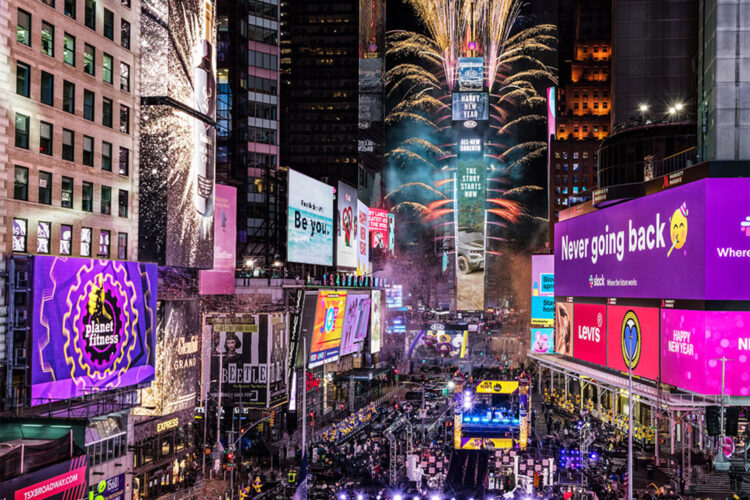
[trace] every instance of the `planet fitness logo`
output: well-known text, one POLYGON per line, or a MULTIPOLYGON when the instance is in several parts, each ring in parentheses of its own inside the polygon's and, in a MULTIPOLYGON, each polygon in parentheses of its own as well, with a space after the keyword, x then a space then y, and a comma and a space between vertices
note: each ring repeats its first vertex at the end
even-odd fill
POLYGON ((637 366, 640 360, 642 341, 642 336, 640 322, 635 312, 630 310, 624 315, 621 331, 621 348, 623 359, 627 368, 634 370, 637 366))

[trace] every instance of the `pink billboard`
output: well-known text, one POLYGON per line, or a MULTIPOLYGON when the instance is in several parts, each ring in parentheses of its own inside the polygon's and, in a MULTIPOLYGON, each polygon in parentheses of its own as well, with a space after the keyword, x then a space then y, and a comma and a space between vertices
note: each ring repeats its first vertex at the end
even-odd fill
POLYGON ((631 368, 634 375, 653 380, 657 379, 659 375, 659 308, 653 308, 621 305, 608 305, 607 310, 607 367, 627 373, 631 368))
POLYGON ((236 209, 237 191, 235 187, 216 184, 215 189, 214 236, 214 252, 213 269, 200 271, 199 282, 199 293, 203 295, 214 294, 233 294, 235 290, 236 242, 236 209))
POLYGON ((721 395, 721 358, 726 356, 725 395, 750 396, 750 335, 747 330, 750 325, 750 312, 710 311, 698 311, 661 309, 661 373, 663 382, 691 391, 703 394, 721 395))
POLYGON ((573 349, 574 357, 586 361, 606 366, 607 348, 607 341, 606 304, 574 304, 574 330, 573 349))
POLYGON ((372 249, 389 250, 389 237, 388 232, 389 230, 388 223, 389 225, 388 212, 382 209, 370 208, 369 230, 372 241, 371 242, 372 249))

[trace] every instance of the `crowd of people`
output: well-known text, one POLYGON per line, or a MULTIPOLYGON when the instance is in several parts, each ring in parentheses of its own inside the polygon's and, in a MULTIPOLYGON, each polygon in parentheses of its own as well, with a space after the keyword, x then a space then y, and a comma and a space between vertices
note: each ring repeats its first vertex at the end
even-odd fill
POLYGON ((369 423, 377 410, 374 402, 351 414, 342 420, 333 424, 321 434, 321 441, 329 443, 337 443, 356 432, 369 423))

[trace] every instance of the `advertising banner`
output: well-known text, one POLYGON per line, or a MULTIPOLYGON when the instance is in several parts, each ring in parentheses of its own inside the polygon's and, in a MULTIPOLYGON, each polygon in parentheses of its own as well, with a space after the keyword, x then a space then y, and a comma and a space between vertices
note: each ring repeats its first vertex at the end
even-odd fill
POLYGON ((89 488, 90 492, 94 494, 88 497, 95 500, 124 500, 125 496, 125 474, 123 473, 108 479, 104 479, 89 488))
POLYGON ((555 341, 555 353, 571 356, 574 354, 573 347, 574 308, 572 303, 564 302, 557 302, 555 305, 555 331, 554 335, 555 341))
POLYGON ((480 121, 484 121, 488 120, 489 102, 489 97, 487 92, 454 92, 452 95, 452 117, 453 121, 464 121, 469 120, 480 121))
POLYGON ((374 354, 379 352, 381 348, 382 328, 382 292, 378 290, 373 290, 371 298, 371 323, 370 346, 370 352, 374 354))
POLYGON ((288 173, 288 211, 287 232, 288 240, 287 261, 292 262, 332 266, 333 260, 333 187, 290 169, 288 173))
POLYGON ((607 365, 607 341, 606 304, 574 304, 574 329, 573 352, 576 358, 603 366, 607 365))
POLYGON ((340 269, 353 269, 357 267, 357 247, 358 243, 357 224, 357 188, 351 186, 339 180, 337 191, 338 228, 336 245, 337 255, 337 267, 340 269))
POLYGON ((157 265, 144 263, 43 256, 34 256, 34 281, 31 362, 31 404, 35 405, 152 381, 155 370, 155 341, 157 265))
POLYGON ((750 322, 750 311, 700 311, 661 309, 661 374, 663 382, 691 391, 703 394, 721 395, 721 358, 726 356, 724 390, 726 395, 737 396, 750 396, 750 336, 747 332, 747 326, 750 322))
POLYGON ((288 360, 290 345, 290 331, 287 314, 281 313, 274 313, 268 315, 269 319, 268 324, 268 334, 269 338, 268 347, 269 351, 267 356, 268 362, 268 408, 274 408, 288 401, 288 384, 289 374, 287 360, 288 360))
POLYGON ((308 367, 310 368, 334 361, 339 357, 343 324, 344 320, 347 295, 347 291, 320 290, 318 293, 317 304, 311 339, 308 367))
POLYGON ((233 294, 235 290, 236 244, 236 216, 237 188, 218 184, 215 187, 214 238, 213 270, 201 270, 199 274, 199 290, 200 295, 211 294, 233 294))
POLYGON ((392 213, 388 213, 388 221, 389 233, 388 242, 389 240, 388 246, 391 253, 395 255, 395 214, 392 213))
POLYGON ((554 328, 547 328, 531 327, 531 352, 542 354, 549 353, 553 353, 555 349, 554 338, 554 328))
POLYGON ((369 293, 361 293, 349 291, 346 300, 346 312, 344 318, 340 355, 345 355, 358 351, 363 340, 367 336, 371 306, 369 293))
POLYGON ((399 284, 395 284, 390 288, 385 290, 385 294, 386 306, 388 309, 393 308, 399 308, 403 306, 403 285, 399 284))
POLYGON ((627 373, 631 367, 634 375, 653 380, 657 379, 659 375, 659 308, 636 307, 619 305, 607 305, 607 367, 627 373))
POLYGON ((383 250, 388 250, 388 214, 387 210, 371 208, 369 216, 369 230, 371 238, 371 245, 372 249, 383 250))
POLYGON ((366 276, 370 275, 371 271, 369 252, 369 208, 362 202, 358 199, 357 204, 357 215, 358 219, 357 224, 358 237, 357 266, 356 274, 359 276, 366 276))
POLYGON ((518 390, 519 385, 518 381, 508 381, 488 380, 484 380, 477 385, 476 389, 476 393, 481 394, 510 394, 518 390))
POLYGON ((88 479, 87 475, 88 459, 87 454, 60 463, 24 474, 8 481, 0 483, 0 497, 4 500, 65 500, 69 498, 81 499, 85 495, 88 479))
POLYGON ((531 280, 532 284, 531 288, 532 292, 531 303, 531 324, 548 328, 554 327, 554 255, 548 254, 546 255, 531 255, 531 280))
POLYGON ((483 75, 483 58, 479 57, 459 57, 458 62, 458 89, 460 92, 469 91, 482 91, 484 86, 483 75))
MULTIPOLYGON (((415 337, 410 346, 408 352, 408 357, 416 359, 424 359, 436 357, 466 358, 468 351, 469 336, 468 331, 458 330, 431 330, 423 330, 415 337)), ((432 325, 435 326, 444 326, 442 325, 432 325)))

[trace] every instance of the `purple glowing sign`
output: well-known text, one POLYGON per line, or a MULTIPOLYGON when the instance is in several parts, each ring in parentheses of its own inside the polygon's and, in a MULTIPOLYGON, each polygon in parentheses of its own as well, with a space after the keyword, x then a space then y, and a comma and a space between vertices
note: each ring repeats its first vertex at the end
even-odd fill
POLYGON ((37 256, 34 259, 34 296, 32 346, 32 405, 148 382, 154 378, 155 355, 156 265, 132 262, 37 256))
POLYGON ((555 251, 556 295, 567 296, 617 297, 716 300, 726 299, 743 300, 750 298, 750 237, 742 225, 750 213, 750 179, 705 179, 558 223, 555 228, 555 251))

